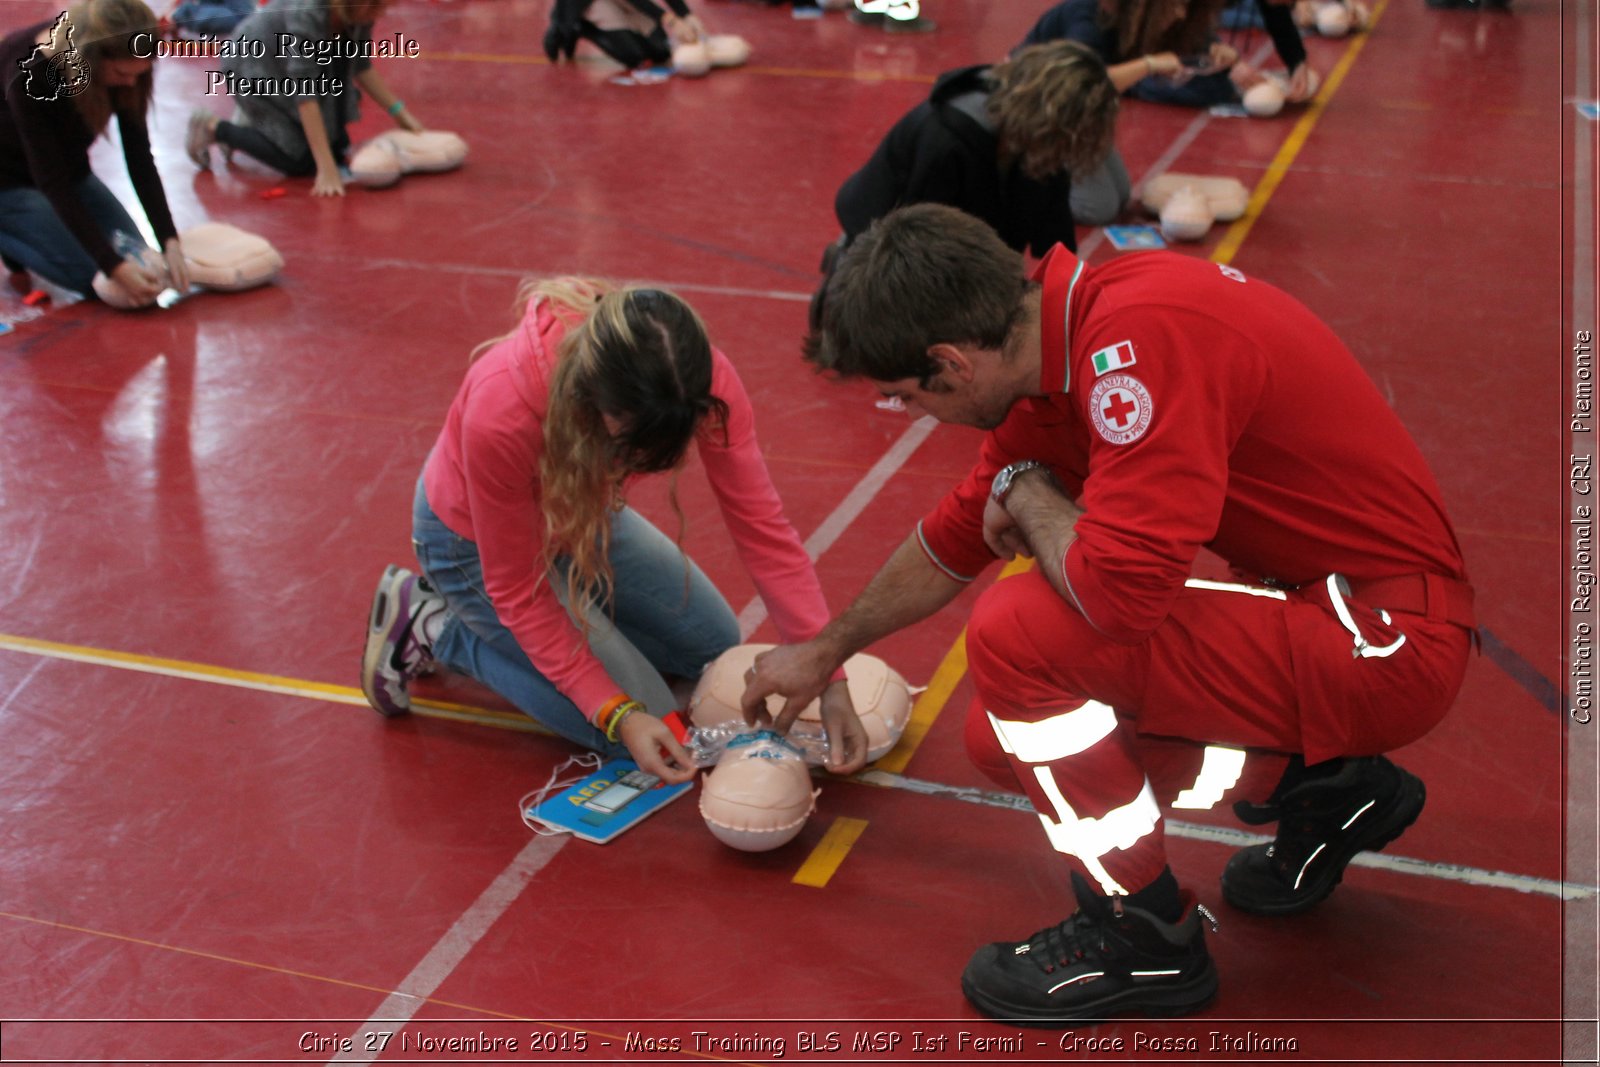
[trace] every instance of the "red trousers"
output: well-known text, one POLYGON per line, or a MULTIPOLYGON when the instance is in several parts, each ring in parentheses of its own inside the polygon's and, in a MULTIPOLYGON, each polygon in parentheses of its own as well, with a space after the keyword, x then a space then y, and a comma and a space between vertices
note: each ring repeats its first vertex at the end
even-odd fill
POLYGON ((980 598, 967 628, 967 659, 978 692, 965 730, 969 753, 977 765, 1002 784, 1020 784, 1038 811, 1054 848, 1073 859, 1106 892, 1137 892, 1166 866, 1161 812, 1176 800, 1184 807, 1210 807, 1226 793, 1261 800, 1276 781, 1288 754, 1302 753, 1307 763, 1390 751, 1423 736, 1444 716, 1460 687, 1471 645, 1470 630, 1446 622, 1398 614, 1388 623, 1369 607, 1347 601, 1346 609, 1370 644, 1388 649, 1404 633, 1404 642, 1385 655, 1356 655, 1356 642, 1320 587, 1301 592, 1185 587, 1165 622, 1138 644, 1118 644, 1104 637, 1035 570, 997 583, 980 598))

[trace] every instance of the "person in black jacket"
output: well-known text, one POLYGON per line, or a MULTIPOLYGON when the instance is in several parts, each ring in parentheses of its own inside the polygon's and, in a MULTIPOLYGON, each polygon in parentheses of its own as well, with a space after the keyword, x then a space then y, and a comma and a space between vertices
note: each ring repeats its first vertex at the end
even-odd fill
POLYGON ((942 74, 928 97, 895 123, 866 164, 843 183, 836 196, 835 209, 846 244, 896 207, 921 202, 945 203, 988 222, 1011 248, 1041 256, 1057 243, 1076 249, 1072 174, 1088 172, 1100 165, 1110 151, 1119 98, 1102 62, 1090 49, 1071 41, 1056 41, 1022 49, 1002 64, 966 67, 942 74))
POLYGON ((165 287, 187 288, 187 270, 159 174, 152 157, 146 123, 152 90, 152 59, 157 17, 141 0, 83 0, 52 21, 36 22, 6 35, 0 43, 0 251, 9 267, 28 269, 58 286, 90 297, 107 284, 131 307, 152 304, 165 287), (145 244, 129 212, 90 168, 90 147, 116 117, 124 159, 134 190, 160 246, 141 261, 125 256, 116 243, 145 244))
MULTIPOLYGON (((1019 48, 1054 40, 1076 40, 1093 49, 1105 63, 1115 84, 1134 98, 1156 103, 1198 107, 1240 103, 1242 92, 1262 76, 1241 61, 1235 48, 1217 39, 1216 28, 1227 0, 1064 0, 1044 12, 1020 43, 1019 48)), ((1287 101, 1304 102, 1315 90, 1316 82, 1288 0, 1254 0, 1288 77, 1287 101)))
POLYGON ((673 45, 699 41, 705 36, 704 27, 683 0, 665 0, 667 8, 649 0, 556 0, 551 9, 551 21, 543 40, 543 49, 552 65, 563 55, 571 60, 579 40, 587 40, 628 70, 671 64, 673 45))

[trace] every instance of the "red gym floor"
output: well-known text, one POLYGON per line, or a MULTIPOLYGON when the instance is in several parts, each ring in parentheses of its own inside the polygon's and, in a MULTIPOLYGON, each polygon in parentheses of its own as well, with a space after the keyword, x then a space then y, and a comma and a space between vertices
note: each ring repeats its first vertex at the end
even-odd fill
MULTIPOLYGON (((938 32, 911 37, 734 0, 702 0, 706 21, 753 42, 753 65, 693 82, 621 88, 600 61, 552 69, 539 52, 547 0, 399 1, 378 28, 416 37, 422 55, 382 67, 422 120, 472 142, 465 169, 330 201, 244 165, 198 175, 183 154, 184 117, 202 98, 206 60, 158 63, 156 150, 180 227, 220 219, 268 236, 289 264, 274 286, 130 316, 85 303, 37 312, 7 294, 0 380, 0 1061, 69 1063, 942 1061, 949 1062, 1595 1062, 1595 729, 1568 714, 1592 659, 1570 597, 1593 565, 1569 521, 1583 501, 1568 458, 1593 454, 1592 435, 1570 434, 1579 330, 1594 330, 1594 23, 1593 4, 1516 0, 1512 16, 1380 2, 1371 34, 1307 44, 1327 83, 1316 106, 1262 121, 1127 104, 1117 137, 1135 179, 1166 169, 1238 176, 1256 192, 1246 219, 1187 249, 1287 287, 1336 326, 1416 435, 1442 482, 1479 591, 1484 645, 1451 718, 1398 759, 1426 779, 1430 803, 1418 824, 1308 916, 1269 922, 1224 906, 1215 876, 1246 836, 1223 812, 1172 827, 1173 867, 1217 914, 1221 996, 1194 1018, 1026 1032, 979 1019, 961 997, 956 976, 978 943, 1027 934, 1070 910, 1064 877, 1031 816, 988 787, 962 754, 962 604, 874 650, 926 691, 903 745, 858 781, 827 781, 806 831, 775 853, 737 854, 713 839, 686 798, 607 846, 530 834, 515 805, 572 752, 460 686, 411 719, 382 722, 354 689, 367 600, 384 564, 408 561, 409 491, 474 343, 506 330, 513 291, 524 273, 582 272, 666 283, 694 301, 751 389, 773 475, 838 610, 970 460, 975 436, 876 408, 869 392, 816 379, 795 354, 836 187, 941 69, 1000 58, 1045 6, 1044 0, 926 0, 938 32), (646 1051, 642 1038, 679 1039, 678 1051, 646 1051)), ((693 467, 680 480, 689 549, 739 610, 753 597, 693 467)), ((671 522, 664 484, 634 494, 646 514, 671 522)), ((26 0, 5 5, 10 26, 57 10, 26 0)), ((1088 230, 1082 243, 1096 262, 1120 253, 1088 230)), ((102 145, 100 173, 122 179, 117 156, 102 145)))

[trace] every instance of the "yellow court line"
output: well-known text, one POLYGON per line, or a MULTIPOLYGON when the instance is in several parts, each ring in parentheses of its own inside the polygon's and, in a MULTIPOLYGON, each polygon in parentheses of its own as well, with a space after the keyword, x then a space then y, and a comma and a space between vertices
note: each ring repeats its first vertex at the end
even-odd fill
POLYGON ((1225 265, 1230 263, 1298 155, 1329 101, 1336 92, 1382 16, 1389 0, 1382 0, 1375 9, 1369 29, 1354 38, 1282 145, 1253 192, 1243 215, 1230 226, 1210 257, 1211 262, 1225 265))
POLYGON ((849 817, 840 817, 835 819, 793 878, 793 883, 819 888, 824 887, 839 868, 851 848, 867 826, 867 821, 849 817))
POLYGON ((965 627, 964 626, 931 678, 927 687, 918 697, 899 740, 893 749, 874 763, 875 768, 891 773, 902 773, 966 671, 965 627))
MULTIPOLYGON (((892 750, 873 764, 876 769, 897 774, 903 772, 966 672, 965 628, 963 627, 931 678, 929 684, 918 698, 899 741, 892 750)), ((1036 561, 1026 557, 1017 557, 1007 563, 996 578, 996 582, 1031 569, 1036 561)))
MULTIPOLYGON (((809 68, 790 68, 763 66, 746 66, 739 68, 741 73, 783 77, 853 80, 868 82, 895 81, 930 85, 934 80, 932 75, 920 74, 809 68)), ((420 57, 433 61, 519 65, 550 65, 543 55, 460 52, 441 53, 427 53, 420 57)))
MULTIPOLYGON (((578 1026, 565 1022, 534 1018, 427 996, 419 996, 372 985, 149 940, 127 935, 13 913, 0 911, 0 918, 68 932, 130 944, 176 954, 379 995, 386 997, 397 994, 431 1006, 519 1023, 532 1023, 539 1027, 579 1032, 622 1043, 628 1035, 601 1030, 589 1025, 578 1026)), ((710 1062, 737 1064, 744 1062, 709 1053, 685 1050, 683 1056, 710 1062)), ((431 1020, 423 1018, 410 1020, 420 1025, 427 1024, 431 1020)), ((290 1023, 294 1020, 263 1019, 258 1021, 290 1023)), ((120 1020, 71 1020, 116 1022, 120 1020)))
MULTIPOLYGON (((120 669, 357 706, 368 704, 359 688, 256 672, 237 670, 204 663, 129 653, 0 633, 0 649, 120 669)), ((548 733, 532 720, 519 714, 430 699, 413 700, 413 712, 430 717, 492 725, 525 732, 548 733)))
MULTIPOLYGON (((0 918, 73 933, 120 942, 196 958, 377 994, 387 997, 397 991, 378 986, 331 977, 219 954, 71 924, 8 912, 0 911, 0 918)), ((513 1021, 534 1021, 530 1018, 427 997, 415 997, 425 1003, 513 1021)))

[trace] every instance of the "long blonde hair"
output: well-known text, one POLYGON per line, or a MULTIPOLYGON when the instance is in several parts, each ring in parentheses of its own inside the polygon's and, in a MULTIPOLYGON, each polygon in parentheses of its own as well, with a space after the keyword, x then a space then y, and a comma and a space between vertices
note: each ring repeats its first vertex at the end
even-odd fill
POLYGON ((82 0, 66 10, 71 27, 73 46, 87 64, 89 73, 87 87, 73 98, 80 116, 93 134, 100 135, 105 129, 114 110, 127 111, 143 118, 147 111, 153 88, 153 73, 150 69, 140 75, 133 86, 109 88, 93 75, 95 68, 103 61, 145 58, 134 54, 132 42, 136 34, 156 34, 159 19, 142 0, 82 0))
MULTIPOLYGON (((567 323, 549 380, 540 471, 546 539, 546 574, 560 556, 568 557, 567 592, 570 606, 609 599, 614 579, 609 561, 610 515, 620 504, 621 484, 627 475, 676 470, 708 414, 726 429, 727 405, 711 393, 712 355, 704 324, 690 306, 672 294, 649 287, 615 287, 599 280, 565 277, 528 280, 519 289, 517 305, 519 321, 533 301, 544 301, 552 313, 567 323), (606 427, 607 415, 620 425, 615 436, 606 427)), ((671 501, 683 527, 674 489, 671 501)))

